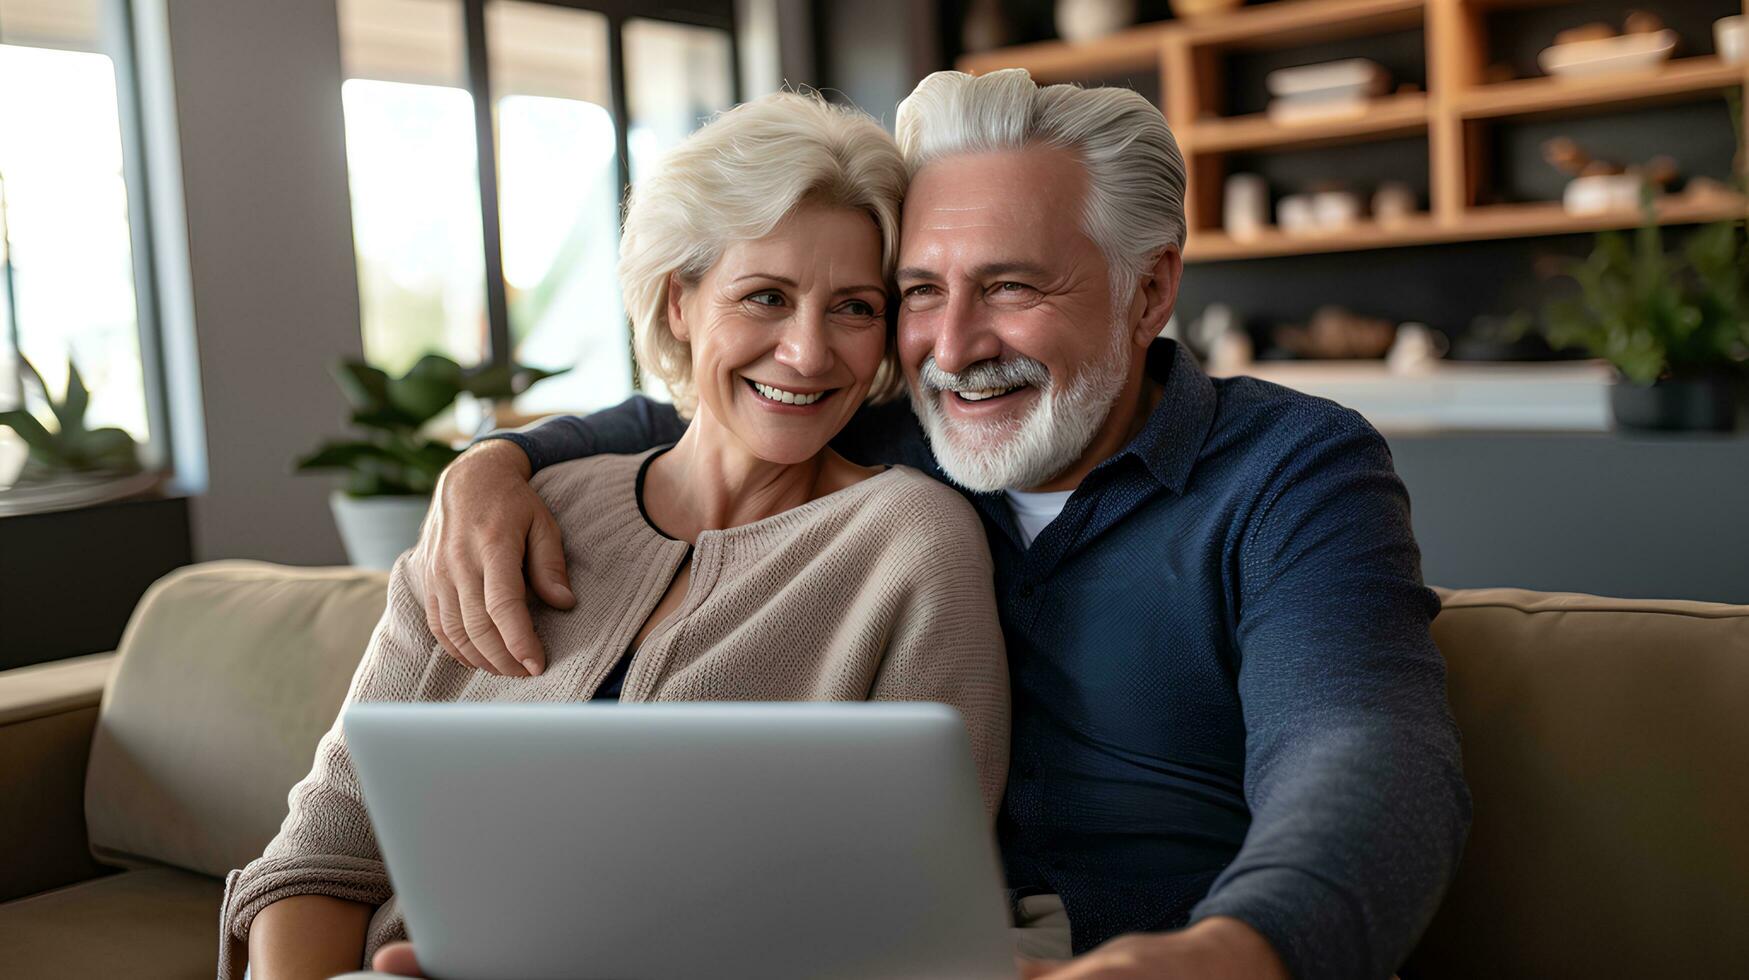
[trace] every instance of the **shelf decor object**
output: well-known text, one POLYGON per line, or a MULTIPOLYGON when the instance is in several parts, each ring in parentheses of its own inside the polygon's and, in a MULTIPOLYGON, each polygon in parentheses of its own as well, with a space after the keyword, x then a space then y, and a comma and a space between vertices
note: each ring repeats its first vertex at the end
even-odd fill
POLYGON ((1266 79, 1266 89, 1272 97, 1265 114, 1270 121, 1287 125, 1314 123, 1336 118, 1365 116, 1374 99, 1387 93, 1391 82, 1389 73, 1381 66, 1367 59, 1355 58, 1277 70, 1269 73, 1266 79))
POLYGON ((1227 177, 1222 212, 1225 232, 1236 240, 1246 240, 1256 237, 1269 223, 1269 191, 1265 179, 1258 174, 1236 173, 1227 177))
MULTIPOLYGON (((1159 78, 1160 106, 1185 155, 1188 170, 1186 262, 1201 262, 1636 228, 1643 219, 1638 207, 1618 206, 1575 216, 1558 201, 1484 203, 1490 172, 1487 125, 1494 121, 1555 118, 1721 98, 1749 81, 1740 41, 1724 41, 1731 25, 1720 25, 1719 53, 1696 53, 1661 61, 1641 70, 1572 77, 1545 76, 1490 82, 1488 12, 1523 0, 1277 0, 1138 26, 1086 43, 1043 42, 966 55, 957 67, 974 74, 1009 67, 1027 68, 1041 82, 1108 80, 1147 75, 1159 78), (1424 141, 1428 210, 1359 219, 1338 230, 1295 236, 1279 225, 1226 233, 1223 210, 1230 156, 1344 146, 1395 139, 1424 141), (1362 112, 1285 123, 1266 112, 1228 115, 1225 60, 1234 53, 1289 51, 1330 42, 1414 30, 1424 34, 1425 91, 1399 91, 1370 98, 1362 112)), ((1686 224, 1745 218, 1749 204, 1742 195, 1690 180, 1699 189, 1660 196, 1650 213, 1658 224, 1686 224)), ((1633 22, 1626 37, 1658 38, 1658 31, 1633 22)), ((1708 46, 1709 38, 1686 37, 1690 52, 1708 46)))
POLYGON ((1715 49, 1721 59, 1729 64, 1739 64, 1745 61, 1745 40, 1749 33, 1749 20, 1740 14, 1721 18, 1714 23, 1714 33, 1715 49))
POLYGON ((1088 42, 1118 32, 1134 23, 1136 14, 1135 0, 1057 0, 1055 10, 1055 23, 1060 36, 1071 42, 1088 42))
POLYGON ((1674 52, 1677 41, 1676 32, 1666 29, 1648 33, 1626 34, 1609 37, 1555 44, 1540 53, 1537 64, 1549 75, 1561 78, 1583 79, 1603 74, 1653 71, 1669 60, 1674 52))

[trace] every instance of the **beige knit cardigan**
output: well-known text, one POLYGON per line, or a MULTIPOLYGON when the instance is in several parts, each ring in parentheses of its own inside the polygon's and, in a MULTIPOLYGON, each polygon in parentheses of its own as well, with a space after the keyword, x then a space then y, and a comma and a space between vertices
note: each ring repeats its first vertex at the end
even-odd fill
MULTIPOLYGON (((911 468, 895 467, 844 489, 753 524, 700 534, 694 548, 686 600, 636 650, 624 682, 622 701, 852 700, 939 701, 959 709, 968 727, 986 808, 993 813, 1005 785, 1010 697, 986 536, 974 511, 956 492, 911 468)), ((391 574, 388 605, 352 682, 346 701, 586 701, 625 652, 687 558, 689 547, 654 530, 644 516, 636 494, 646 455, 598 456, 542 469, 533 482, 561 525, 575 606, 567 612, 536 605, 533 622, 550 660, 538 678, 500 677, 469 669, 446 656, 431 634, 404 557, 391 574)), ((222 911, 220 977, 241 976, 249 928, 260 910, 285 897, 315 893, 375 905, 362 961, 405 934, 338 720, 318 745, 313 769, 289 794, 289 814, 261 857, 227 877, 222 911)))

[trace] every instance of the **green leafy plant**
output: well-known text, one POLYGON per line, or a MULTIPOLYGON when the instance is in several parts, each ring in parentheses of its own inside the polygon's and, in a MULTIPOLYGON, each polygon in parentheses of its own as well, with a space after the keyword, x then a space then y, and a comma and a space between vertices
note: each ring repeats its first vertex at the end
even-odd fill
POLYGON ((1612 363, 1629 381, 1648 385, 1663 377, 1740 369, 1749 351, 1749 253, 1741 220, 1708 225, 1692 234, 1679 254, 1667 254, 1648 202, 1648 221, 1629 236, 1619 232, 1601 232, 1589 257, 1571 262, 1564 271, 1578 283, 1578 296, 1551 301, 1544 309, 1543 331, 1552 347, 1583 349, 1612 363))
POLYGON ((462 392, 482 399, 499 400, 512 398, 537 382, 564 372, 501 364, 470 371, 441 355, 425 355, 399 379, 361 361, 346 359, 332 371, 351 409, 351 423, 363 432, 355 439, 330 440, 296 462, 298 472, 336 470, 347 472, 346 492, 354 496, 430 495, 441 472, 461 451, 423 433, 428 423, 448 409, 462 392))
POLYGON ((20 358, 25 377, 48 405, 55 419, 56 427, 51 429, 30 412, 21 408, 0 413, 0 424, 13 429, 28 446, 29 456, 20 477, 23 482, 38 482, 72 474, 128 475, 140 471, 137 444, 127 432, 115 427, 88 428, 84 421, 91 395, 72 359, 68 360, 68 378, 64 397, 58 401, 51 395, 41 375, 28 360, 20 358))

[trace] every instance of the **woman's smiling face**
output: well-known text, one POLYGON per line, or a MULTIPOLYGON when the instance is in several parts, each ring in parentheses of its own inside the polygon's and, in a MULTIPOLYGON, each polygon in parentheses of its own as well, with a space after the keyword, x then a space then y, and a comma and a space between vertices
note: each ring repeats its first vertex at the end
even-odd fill
POLYGON ((785 464, 803 463, 818 454, 861 406, 889 348, 880 232, 871 216, 861 210, 802 204, 764 238, 730 244, 712 268, 694 284, 671 279, 667 319, 676 337, 690 346, 693 380, 699 395, 697 418, 715 423, 760 459, 785 464))

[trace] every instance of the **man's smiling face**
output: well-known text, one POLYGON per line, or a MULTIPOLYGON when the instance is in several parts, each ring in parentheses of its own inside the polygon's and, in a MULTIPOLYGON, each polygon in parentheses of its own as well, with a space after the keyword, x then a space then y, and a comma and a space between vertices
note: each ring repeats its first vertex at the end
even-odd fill
POLYGON ((1129 377, 1137 348, 1128 337, 1129 310, 1114 310, 1110 269, 1105 256, 1081 226, 1088 178, 1080 161, 1065 149, 1037 148, 954 155, 925 164, 912 181, 904 206, 898 277, 900 296, 898 350, 915 406, 944 469, 955 481, 976 490, 1042 487, 1082 455, 1129 377))

